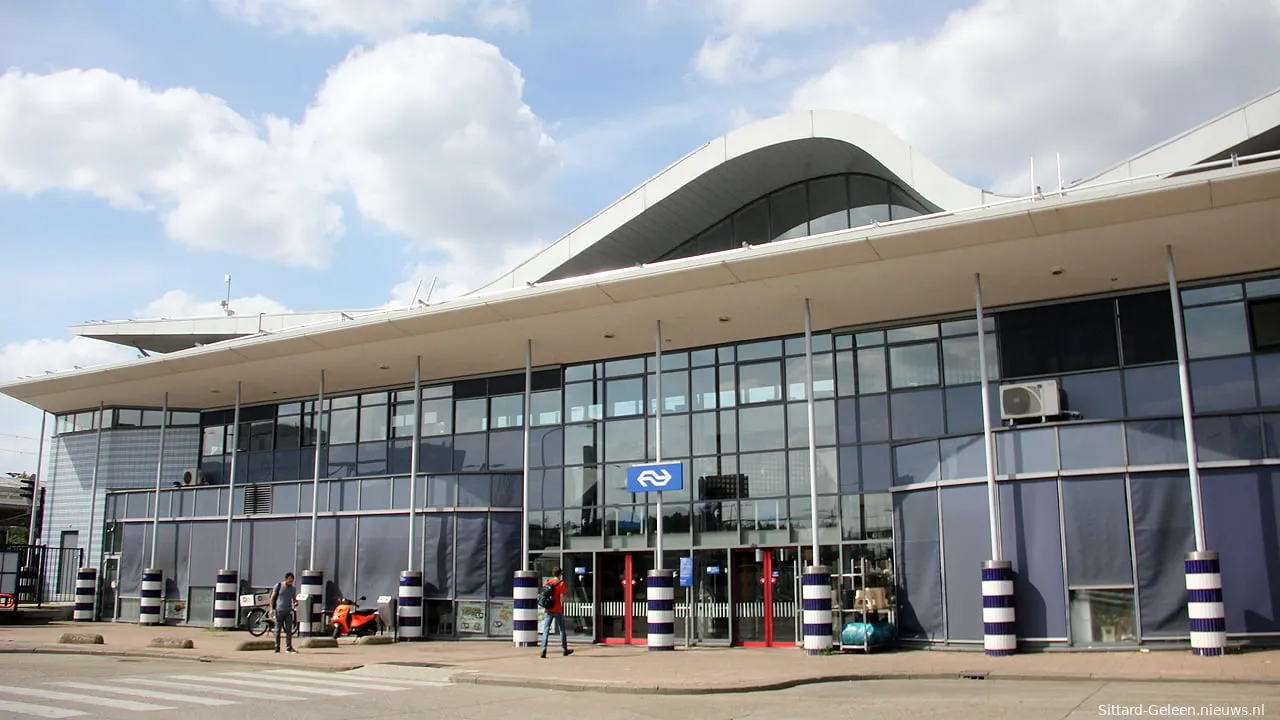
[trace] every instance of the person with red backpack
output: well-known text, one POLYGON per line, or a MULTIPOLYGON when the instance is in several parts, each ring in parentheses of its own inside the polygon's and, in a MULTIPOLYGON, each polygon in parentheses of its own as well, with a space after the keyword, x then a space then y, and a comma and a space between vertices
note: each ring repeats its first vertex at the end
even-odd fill
POLYGON ((544 610, 545 618, 541 646, 540 658, 546 658, 551 625, 554 620, 559 627, 563 656, 572 655, 573 650, 569 649, 567 639, 567 630, 564 618, 564 607, 563 600, 567 593, 567 588, 563 579, 563 570, 557 566, 552 573, 552 579, 545 583, 540 590, 537 601, 539 606, 544 610))

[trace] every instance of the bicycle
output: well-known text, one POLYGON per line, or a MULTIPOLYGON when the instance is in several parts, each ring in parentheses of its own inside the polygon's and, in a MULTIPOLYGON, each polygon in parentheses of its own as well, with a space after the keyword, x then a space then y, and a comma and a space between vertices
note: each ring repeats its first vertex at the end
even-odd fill
MULTIPOLYGON (((274 632, 275 626, 274 614, 270 613, 264 608, 259 607, 253 609, 248 615, 245 622, 248 632, 255 637, 260 637, 269 632, 274 632)), ((294 612, 292 634, 296 637, 299 633, 299 622, 294 612)))

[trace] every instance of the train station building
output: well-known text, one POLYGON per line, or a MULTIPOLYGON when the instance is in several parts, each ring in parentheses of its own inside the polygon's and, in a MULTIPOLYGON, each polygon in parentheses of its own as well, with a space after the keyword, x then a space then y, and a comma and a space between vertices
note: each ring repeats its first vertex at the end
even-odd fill
MULTIPOLYGON (((741 127, 696 149, 511 271, 470 295, 399 309, 286 316, 138 320, 77 325, 75 333, 148 351, 139 361, 20 379, 0 391, 54 415, 55 436, 45 462, 46 509, 42 543, 81 547, 97 573, 99 620, 138 621, 144 568, 163 569, 163 618, 212 625, 218 570, 236 569, 241 592, 271 587, 285 572, 322 571, 324 598, 396 595, 402 570, 421 572, 423 633, 430 639, 512 638, 514 572, 565 568, 569 632, 578 641, 645 644, 647 576, 656 563, 658 498, 627 490, 627 468, 654 459, 683 462, 685 486, 662 497, 662 568, 692 558, 689 586, 676 586, 674 635, 702 645, 794 646, 803 639, 802 575, 810 564, 830 567, 836 634, 857 606, 909 644, 982 647, 993 623, 982 567, 993 560, 1010 564, 1018 647, 1188 646, 1193 631, 1258 642, 1280 637, 1280 91, 1235 109, 1069 187, 1043 186, 1017 198, 963 184, 876 122, 840 112, 806 111, 741 127), (1195 552, 1214 559, 1221 587, 1189 587, 1195 552), (1220 600, 1220 618, 1196 608, 1220 600)), ((71 588, 76 568, 60 568, 47 582, 71 588)))

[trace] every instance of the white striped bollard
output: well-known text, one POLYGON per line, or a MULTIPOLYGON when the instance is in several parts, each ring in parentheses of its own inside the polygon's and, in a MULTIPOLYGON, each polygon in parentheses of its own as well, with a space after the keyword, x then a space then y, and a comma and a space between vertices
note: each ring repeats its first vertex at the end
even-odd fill
POLYGON ((233 629, 237 626, 238 614, 238 571, 231 569, 220 569, 216 575, 213 624, 215 628, 228 629, 233 629))
POLYGON ((516 647, 536 647, 538 643, 538 616, 537 599, 539 587, 536 575, 533 571, 520 570, 514 572, 513 583, 513 641, 516 647))
POLYGON ((1198 656, 1211 657, 1221 656, 1225 653, 1226 643, 1225 614, 1218 552, 1205 550, 1188 553, 1184 562, 1188 612, 1190 623, 1190 638, 1193 654, 1198 656))
POLYGON ((824 565, 807 566, 803 575, 802 592, 803 613, 802 611, 804 651, 806 655, 819 655, 833 646, 832 616, 832 590, 830 580, 830 568, 824 565))
POLYGON ((1012 565, 1008 560, 989 560, 983 562, 982 575, 984 644, 985 653, 990 656, 1006 656, 1014 654, 1017 646, 1015 601, 1012 565))
POLYGON ((326 634, 322 619, 322 614, 324 606, 324 588, 323 571, 310 569, 302 571, 299 581, 299 596, 307 596, 307 599, 299 602, 297 611, 300 637, 321 636, 326 634))
POLYGON ((397 607, 397 638, 404 640, 418 640, 422 638, 423 632, 423 602, 422 573, 418 571, 404 571, 400 574, 397 607))
POLYGON ((158 568, 146 568, 143 573, 140 594, 139 615, 138 624, 143 625, 160 625, 163 620, 163 601, 164 587, 163 570, 158 568))
POLYGON ((654 570, 648 571, 647 604, 647 650, 652 651, 674 651, 675 645, 674 571, 668 569, 654 570))
POLYGON ((97 579, 97 569, 90 567, 82 567, 77 570, 75 585, 75 602, 73 614, 73 620, 77 622, 91 622, 95 620, 95 614, 97 579))

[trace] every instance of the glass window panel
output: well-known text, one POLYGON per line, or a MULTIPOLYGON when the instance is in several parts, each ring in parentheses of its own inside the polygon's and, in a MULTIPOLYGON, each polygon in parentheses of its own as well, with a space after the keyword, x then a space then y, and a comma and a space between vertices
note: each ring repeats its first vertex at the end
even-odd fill
MULTIPOLYGON (((816 355, 831 352, 833 345, 833 340, 831 335, 827 333, 813 333, 812 338, 813 351, 816 355)), ((789 356, 799 356, 805 354, 805 339, 802 335, 788 338, 784 341, 785 354, 789 356)))
POLYGON ((946 480, 966 479, 986 476, 986 454, 984 450, 982 436, 967 436, 969 437, 947 438, 940 441, 941 469, 941 479, 946 480))
POLYGON ((863 397, 858 400, 858 414, 859 434, 861 442, 872 442, 888 440, 890 436, 888 402, 887 396, 881 395, 879 396, 863 397))
POLYGON ((361 510, 383 510, 391 508, 391 479, 387 478, 361 480, 359 505, 361 510))
POLYGON ((414 404, 411 402, 402 402, 394 405, 392 409, 391 426, 392 436, 401 438, 412 437, 414 433, 413 421, 414 419, 414 404))
MULTIPOLYGON (((688 412, 690 408, 689 383, 689 374, 685 370, 663 372, 662 377, 662 393, 664 397, 663 413, 675 413, 688 412)), ((647 397, 648 414, 654 414, 656 410, 656 395, 657 391, 656 374, 650 374, 648 378, 647 397)))
MULTIPOLYGON (((143 410, 143 426, 148 427, 159 427, 164 416, 161 410, 143 410)), ((97 413, 91 413, 92 418, 90 427, 85 429, 93 429, 97 426, 92 422, 98 417, 97 413)))
POLYGON ((447 398, 452 397, 453 389, 450 383, 445 385, 428 386, 422 388, 422 397, 424 400, 428 399, 447 398))
POLYGON ((1124 455, 1124 442, 1121 424, 1070 425, 1062 427, 1059 432, 1059 443, 1063 470, 1120 467, 1125 464, 1124 455))
POLYGON ((892 454, 891 447, 887 444, 879 444, 865 445, 860 448, 860 481, 863 492, 870 492, 888 490, 893 484, 892 454))
POLYGON ((427 494, 426 507, 452 507, 456 506, 457 477, 452 475, 440 475, 436 476, 427 476, 427 494))
POLYGON ((1186 463, 1186 450, 1184 426, 1182 420, 1152 420, 1127 422, 1125 428, 1128 453, 1128 465, 1133 466, 1186 463))
POLYGON ((718 369, 718 374, 719 396, 718 401, 719 407, 724 408, 734 407, 736 404, 736 377, 735 367, 731 365, 721 365, 718 369))
POLYGON ((996 435, 998 470, 1001 474, 1021 474, 1051 472, 1058 470, 1058 453, 1056 433, 1051 427, 1038 429, 1001 432, 996 435))
POLYGON ((1223 285, 1183 290, 1181 293, 1182 303, 1187 306, 1200 305, 1211 303, 1238 300, 1244 296, 1240 283, 1223 285))
POLYGON ((849 228, 847 180, 844 176, 818 179, 810 181, 808 194, 810 225, 810 233, 815 235, 849 228))
POLYGON ((740 409, 738 418, 740 450, 744 452, 780 449, 786 447, 786 433, 784 421, 784 408, 779 405, 740 409))
POLYGON ((549 468, 541 470, 537 470, 530 473, 530 486, 529 493, 531 509, 560 509, 564 503, 563 469, 559 468, 549 468))
POLYGON ((937 324, 929 324, 898 328, 887 330, 887 342, 891 344, 933 339, 937 338, 939 334, 939 328, 937 324))
POLYGON ((142 414, 141 410, 133 409, 120 409, 116 411, 116 416, 115 427, 140 427, 142 423, 142 414))
POLYGON ((1259 354, 1254 357, 1256 368, 1261 406, 1266 407, 1280 406, 1280 353, 1274 354, 1259 354))
POLYGON ((857 352, 858 380, 858 389, 860 394, 867 394, 883 392, 887 389, 888 377, 885 362, 885 352, 882 347, 867 349, 862 349, 857 352))
POLYGON ((360 412, 360 429, 359 438, 361 442, 383 440, 387 439, 388 423, 388 411, 386 405, 377 405, 368 407, 363 407, 360 412))
POLYGON ((744 404, 758 403, 779 401, 783 398, 782 389, 781 364, 777 361, 773 361, 739 366, 739 383, 740 401, 744 404))
POLYGON ((421 432, 423 436, 435 436, 452 434, 453 430, 452 415, 452 399, 434 399, 422 401, 422 428, 421 432))
POLYGON ((740 345, 737 349, 737 361, 742 362, 782 357, 783 353, 783 342, 779 340, 768 340, 740 345))
MULTIPOLYGON (((328 447, 327 477, 334 478, 342 478, 354 476, 356 472, 357 446, 353 444, 333 445, 328 447)), ((237 471, 237 476, 243 471, 237 471)))
POLYGON ((1061 381, 1062 393, 1065 409, 1079 414, 1079 419, 1091 420, 1106 419, 1119 419, 1124 417, 1123 398, 1119 371, 1064 376, 1061 381))
POLYGON ((522 427, 523 423, 523 406, 524 400, 523 395, 508 395, 490 398, 489 429, 496 429, 522 427))
POLYGON ((609 380, 606 385, 606 398, 608 409, 608 417, 626 417, 644 414, 644 378, 639 377, 622 380, 609 380))
POLYGON ((859 333, 855 336, 857 347, 871 347, 885 344, 885 335, 884 331, 870 331, 859 333))
POLYGON ((1280 459, 1280 414, 1270 414, 1262 416, 1265 453, 1268 458, 1276 459, 1280 459))
POLYGON ((485 469, 488 459, 488 435, 483 433, 463 435, 454 437, 453 452, 453 471, 477 471, 485 469))
POLYGON ((593 382, 567 384, 564 389, 566 422, 580 422, 586 420, 598 420, 603 418, 603 406, 601 400, 603 383, 593 382))
POLYGON ((557 425, 561 423, 561 414, 562 400, 561 391, 557 389, 531 393, 531 420, 533 426, 557 425))
POLYGON ((727 218, 700 235, 696 239, 697 254, 705 254, 724 251, 740 246, 734 240, 732 218, 727 218))
POLYGON ((357 469, 356 474, 362 476, 387 474, 388 449, 386 441, 372 441, 358 444, 357 469))
POLYGON ((939 446, 937 441, 924 442, 898 446, 894 448, 894 464, 895 468, 894 485, 907 485, 916 483, 935 482, 939 479, 940 470, 939 457, 939 446))
POLYGON ((703 368, 697 368, 691 371, 691 394, 693 410, 715 409, 717 405, 717 396, 718 392, 716 376, 716 370, 713 366, 703 368))
POLYGON ((1248 297, 1253 298, 1263 297, 1267 296, 1280 295, 1280 278, 1267 279, 1252 281, 1245 284, 1245 290, 1248 297))
POLYGON ((703 413, 694 413, 691 420, 692 434, 692 455, 717 455, 725 452, 723 445, 723 439, 718 420, 719 414, 714 412, 707 412, 703 413))
MULTIPOLYGON (((489 433, 489 441, 487 469, 500 470, 517 470, 523 468, 524 442, 524 432, 519 430, 506 430, 489 433)), ((539 448, 531 447, 532 451, 536 452, 539 448)))
MULTIPOLYGON (((946 412, 946 432, 950 434, 981 432, 983 428, 983 419, 981 401, 981 387, 976 385, 963 386, 947 388, 945 392, 946 412)), ((999 385, 993 384, 988 387, 993 396, 998 394, 999 385)), ((991 406, 993 413, 998 411, 998 404, 993 402, 991 406)))
MULTIPOLYGON (((980 382, 979 350, 976 336, 949 337, 942 341, 942 351, 945 383, 950 385, 980 382)), ((995 380, 999 378, 999 360, 995 333, 987 333, 985 336, 988 379, 995 380)))
POLYGON ((328 407, 333 410, 357 407, 359 398, 356 396, 345 396, 343 397, 335 397, 328 400, 328 407))
POLYGON ((690 363, 691 367, 702 367, 716 364, 716 351, 713 349, 701 349, 699 350, 694 350, 690 352, 690 363))
POLYGON ((734 247, 738 246, 744 243, 755 245, 766 243, 769 239, 769 210, 767 202, 762 199, 735 213, 733 217, 734 247))
POLYGON ((488 429, 488 404, 486 398, 472 398, 457 401, 455 405, 455 432, 459 433, 480 432, 488 429))
POLYGON ((590 465, 599 461, 599 425, 594 423, 580 425, 567 425, 564 429, 564 449, 565 465, 585 464, 590 465))
MULTIPOLYGON (((833 445, 837 442, 836 433, 836 414, 834 401, 816 401, 814 405, 815 421, 815 442, 817 446, 833 445)), ((809 446, 808 431, 808 403, 791 403, 787 407, 788 447, 805 447, 809 446)))
POLYGON ((570 366, 565 368, 564 375, 565 382, 583 381, 584 380, 589 381, 594 379, 594 364, 588 363, 589 364, 570 366))
POLYGON ((912 439, 944 435, 944 425, 941 390, 925 390, 894 393, 891 397, 892 436, 895 440, 912 439))
POLYGON ((892 215, 894 220, 918 216, 925 213, 927 209, 903 188, 891 182, 889 183, 890 191, 890 200, 892 208, 892 215))
POLYGON ((1006 378, 1031 377, 1117 366, 1119 359, 1114 300, 1109 299, 1072 302, 1000 313, 998 327, 1002 374, 1006 378))
MULTIPOLYGON (((663 415, 662 420, 662 458, 667 460, 690 457, 690 416, 685 414, 679 415, 663 415)), ((655 451, 657 442, 656 423, 657 417, 650 417, 647 422, 648 433, 646 458, 652 460, 657 458, 655 451)))
POLYGON ((1251 351, 1245 307, 1243 303, 1190 308, 1184 311, 1184 321, 1188 354, 1190 359, 1242 354, 1251 351))
POLYGON ((808 236, 808 211, 805 184, 800 184, 778 191, 770 196, 770 240, 780 240, 808 236))
POLYGON ((1171 299, 1167 290, 1121 297, 1117 301, 1124 364, 1129 365, 1175 361, 1177 356, 1171 299))
POLYGON ((478 475, 463 475, 457 477, 458 500, 457 507, 487 507, 492 503, 490 476, 483 474, 478 475))
POLYGON ((329 416, 329 430, 328 437, 324 439, 327 444, 339 444, 352 443, 357 440, 357 409, 345 409, 332 411, 329 416))
POLYGON ((564 444, 565 428, 557 426, 533 429, 530 432, 530 461, 531 467, 538 468, 560 466, 564 464, 564 444))
POLYGON ((203 429, 202 452, 203 456, 221 455, 226 448, 225 445, 226 426, 210 426, 203 429))
POLYGON ((1258 352, 1280 350, 1280 298, 1264 301, 1256 301, 1250 304, 1249 311, 1253 348, 1258 352))
POLYGON ((1133 583, 1128 512, 1124 479, 1118 476, 1072 478, 1062 481, 1064 527, 1066 543, 1069 584, 1090 586, 1129 585, 1133 583))
POLYGON ((1192 362, 1189 367, 1192 390, 1192 403, 1196 413, 1253 408, 1257 406, 1257 400, 1252 360, 1248 357, 1231 358, 1192 362))
POLYGON ((607 422, 604 427, 605 439, 605 462, 612 464, 639 461, 645 459, 646 443, 646 424, 643 418, 631 420, 618 420, 607 422))
POLYGON ((888 492, 855 496, 846 496, 841 499, 843 538, 849 540, 887 539, 892 537, 892 497, 888 492))
POLYGON ((1177 365, 1162 365, 1139 368, 1131 368, 1124 370, 1125 397, 1128 417, 1143 417, 1173 415, 1181 415, 1181 403, 1177 365))
POLYGON ((565 504, 569 506, 592 506, 602 501, 598 469, 592 465, 588 467, 567 467, 564 471, 564 484, 565 504))
MULTIPOLYGON (((838 451, 834 448, 820 448, 816 453, 817 463, 816 484, 819 495, 838 492, 838 451)), ((791 450, 789 454, 789 480, 791 495, 806 495, 810 494, 810 484, 808 454, 808 450, 791 450)))
MULTIPOLYGON (((960 336, 973 336, 977 334, 977 322, 976 318, 968 318, 964 319, 945 322, 941 324, 941 335, 945 337, 960 336)), ((991 332, 995 330, 995 317, 989 314, 985 314, 983 324, 986 332, 991 332)))
POLYGON ((850 444, 859 442, 857 406, 857 400, 853 398, 843 398, 838 401, 837 412, 838 442, 842 444, 850 444))
POLYGON ((849 179, 850 227, 860 227, 877 222, 888 222, 891 218, 889 206, 889 186, 885 180, 867 175, 850 175, 849 179))
MULTIPOLYGON (((814 504, 808 497, 793 497, 789 502, 789 521, 792 528, 799 530, 808 530, 813 526, 814 522, 813 516, 814 504)), ((819 495, 816 499, 817 523, 820 528, 834 528, 839 527, 839 497, 834 495, 819 495)))
MULTIPOLYGON (((835 397, 834 371, 832 357, 828 352, 813 355, 813 374, 814 396, 819 399, 835 397)), ((804 356, 789 358, 786 362, 788 400, 805 400, 807 396, 807 360, 804 356)))
POLYGON ((1073 643, 1080 646, 1116 643, 1133 643, 1137 638, 1134 611, 1134 590, 1070 590, 1070 632, 1073 643))
POLYGON ((1236 416, 1204 417, 1194 419, 1198 457, 1201 462, 1255 460, 1264 458, 1264 451, 1261 432, 1261 418, 1256 415, 1238 415, 1236 416))
POLYGON ((739 471, 745 477, 746 489, 743 497, 778 497, 787 495, 787 461, 785 452, 748 453, 739 456, 739 471))
POLYGON ((835 354, 835 372, 837 380, 837 392, 840 397, 848 397, 856 394, 856 368, 853 351, 840 351, 835 354))

